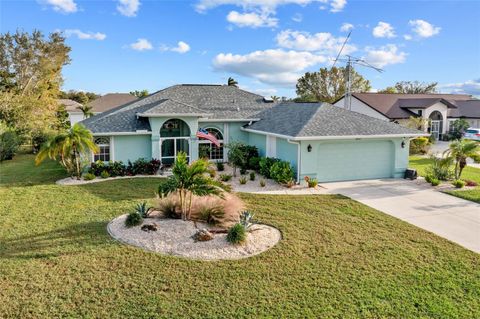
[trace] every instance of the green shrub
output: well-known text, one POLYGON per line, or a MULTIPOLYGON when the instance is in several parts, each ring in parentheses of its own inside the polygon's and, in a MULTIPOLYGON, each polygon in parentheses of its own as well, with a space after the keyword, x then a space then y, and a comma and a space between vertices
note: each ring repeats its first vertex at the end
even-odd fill
POLYGON ((49 140, 50 136, 50 134, 44 131, 39 131, 35 130, 37 131, 32 132, 32 145, 33 151, 34 153, 38 153, 40 150, 43 144, 49 140))
POLYGON ((304 179, 307 184, 308 187, 311 188, 315 188, 318 184, 318 180, 315 178, 313 178, 313 179, 308 176, 305 176, 304 179))
POLYGON ((270 177, 277 182, 281 184, 286 184, 294 178, 294 172, 289 162, 285 161, 278 161, 273 164, 270 169, 270 177))
POLYGON ((98 161, 91 163, 90 168, 89 166, 88 172, 96 176, 100 176, 103 171, 107 170, 107 167, 103 161, 98 160, 98 161))
POLYGON ((410 155, 417 154, 425 154, 429 151, 430 143, 429 138, 425 137, 417 137, 419 138, 412 139, 410 142, 410 155))
POLYGON ((217 173, 216 170, 212 169, 209 170, 209 175, 211 178, 215 178, 217 173))
POLYGON ((108 163, 107 170, 112 177, 121 176, 125 176, 126 174, 126 166, 120 161, 111 161, 108 163))
POLYGON ((142 216, 137 212, 132 212, 130 213, 129 213, 125 221, 125 225, 128 227, 130 227, 137 226, 141 224, 143 220, 142 216))
POLYGON ((177 203, 173 200, 168 198, 163 200, 159 203, 159 207, 158 209, 163 215, 163 216, 167 218, 178 219, 182 216, 181 215, 179 211, 177 203))
POLYGON ((453 185, 457 188, 463 188, 466 184, 466 182, 462 180, 456 180, 452 182, 452 186, 453 185))
POLYGON ((271 178, 270 174, 270 170, 271 168, 275 163, 280 161, 280 159, 275 158, 263 157, 265 158, 261 158, 259 164, 259 173, 265 177, 266 178, 271 178))
POLYGON ((110 177, 110 175, 108 171, 104 170, 100 175, 101 178, 106 178, 110 177))
POLYGON ((18 150, 20 146, 20 139, 18 135, 13 131, 7 130, 0 134, 0 162, 5 160, 9 160, 13 159, 14 156, 18 150))
POLYGON ((450 157, 442 158, 438 158, 433 156, 430 157, 432 161, 430 165, 426 170, 426 175, 431 175, 431 177, 442 181, 451 180, 454 175, 452 164, 454 159, 450 157))
POLYGON ((474 154, 473 156, 469 156, 474 160, 475 163, 480 163, 480 154, 474 154))
POLYGON ((247 183, 247 178, 244 176, 243 176, 239 179, 239 183, 243 185, 247 183))
POLYGON ((220 174, 220 180, 224 182, 227 182, 231 180, 232 179, 232 175, 228 174, 220 174))
POLYGON ((250 180, 250 181, 254 181, 256 177, 255 173, 254 172, 250 172, 249 176, 250 180))
POLYGON ((238 223, 237 223, 229 229, 226 239, 229 242, 233 244, 238 244, 243 243, 246 239, 246 232, 245 228, 242 224, 238 223))
POLYGON ((260 167, 259 162, 260 164, 260 157, 251 157, 248 161, 248 168, 257 171, 259 171, 260 167))
POLYGON ((225 215, 225 212, 222 206, 206 206, 201 208, 200 208, 199 212, 200 218, 208 223, 208 224, 213 225, 217 225, 225 215))
POLYGON ((244 168, 249 169, 255 169, 255 160, 251 161, 252 158, 259 158, 258 148, 256 146, 248 145, 244 145, 243 144, 242 149, 245 155, 245 163, 244 168))
POLYGON ((436 186, 440 185, 440 181, 436 178, 432 178, 430 182, 432 186, 436 186))
POLYGON ((241 175, 245 175, 247 173, 247 169, 242 167, 241 169, 240 167, 240 173, 241 175))
POLYGON ((261 187, 265 187, 266 185, 266 181, 263 179, 261 179, 259 183, 259 184, 261 187))
POLYGON ((225 167, 224 168, 224 163, 220 162, 218 162, 216 163, 217 171, 224 171, 225 167))
POLYGON ((154 208, 150 206, 148 208, 147 206, 147 202, 143 202, 136 205, 135 210, 138 214, 139 213, 142 218, 148 218, 149 216, 150 211, 154 208))
POLYGON ((93 174, 91 173, 87 173, 83 175, 83 179, 88 181, 91 180, 95 179, 97 177, 93 174))
POLYGON ((430 174, 428 174, 425 176, 425 180, 427 183, 431 183, 431 180, 435 178, 435 177, 430 174))

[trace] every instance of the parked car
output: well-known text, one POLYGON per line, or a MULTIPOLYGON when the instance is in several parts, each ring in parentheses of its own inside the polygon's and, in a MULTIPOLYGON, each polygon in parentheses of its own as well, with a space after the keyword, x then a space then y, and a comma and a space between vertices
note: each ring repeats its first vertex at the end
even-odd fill
POLYGON ((469 128, 463 133, 463 137, 467 139, 478 140, 480 141, 480 129, 478 128, 469 128))

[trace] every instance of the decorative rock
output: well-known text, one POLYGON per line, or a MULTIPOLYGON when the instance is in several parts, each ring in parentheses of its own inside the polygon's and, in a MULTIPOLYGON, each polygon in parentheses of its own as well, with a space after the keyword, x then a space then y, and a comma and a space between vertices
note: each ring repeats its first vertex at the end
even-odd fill
POLYGON ((157 231, 158 227, 157 228, 157 224, 153 223, 151 224, 146 224, 141 227, 141 230, 148 232, 153 231, 157 231))
POLYGON ((209 241, 213 239, 214 237, 215 236, 206 229, 200 229, 193 235, 193 239, 196 241, 209 241))

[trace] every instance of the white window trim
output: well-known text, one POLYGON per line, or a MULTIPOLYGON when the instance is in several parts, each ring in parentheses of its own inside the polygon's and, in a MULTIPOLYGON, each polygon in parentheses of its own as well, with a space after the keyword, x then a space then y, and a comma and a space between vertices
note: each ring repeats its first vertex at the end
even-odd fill
MULTIPOLYGON (((109 139, 109 145, 110 161, 115 161, 114 150, 114 140, 113 136, 94 136, 94 142, 96 138, 104 137, 108 137, 109 139)), ((95 162, 95 153, 93 152, 91 152, 91 162, 95 162)), ((104 146, 107 144, 98 144, 98 146, 104 146)))

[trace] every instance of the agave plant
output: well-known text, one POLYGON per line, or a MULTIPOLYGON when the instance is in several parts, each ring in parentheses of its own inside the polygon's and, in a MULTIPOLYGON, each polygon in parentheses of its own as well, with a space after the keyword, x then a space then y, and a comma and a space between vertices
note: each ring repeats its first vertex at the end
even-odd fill
POLYGON ((152 206, 148 207, 147 206, 147 202, 143 202, 136 205, 135 210, 136 212, 142 216, 142 218, 148 218, 149 216, 149 214, 153 208, 152 206))
POLYGON ((240 215, 240 224, 245 228, 243 229, 247 230, 254 224, 253 220, 254 214, 248 211, 242 211, 240 215))

